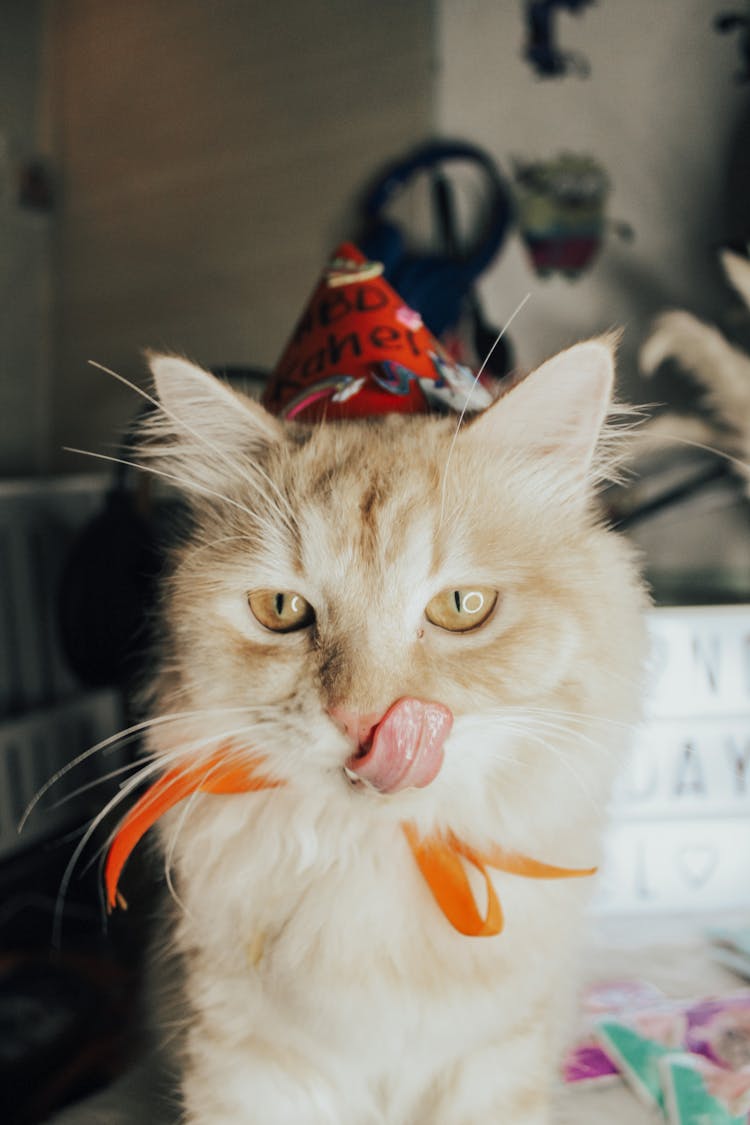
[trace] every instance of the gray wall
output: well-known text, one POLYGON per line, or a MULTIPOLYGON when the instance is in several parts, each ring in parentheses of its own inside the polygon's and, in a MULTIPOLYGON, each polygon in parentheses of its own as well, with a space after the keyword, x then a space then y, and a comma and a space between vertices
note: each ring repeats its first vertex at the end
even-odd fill
MULTIPOLYGON (((134 397, 85 365, 91 357, 129 376, 142 377, 141 348, 175 349, 205 364, 273 364, 326 257, 346 227, 353 194, 381 163, 431 131, 434 26, 430 0, 344 0, 267 2, 259 0, 65 0, 56 5, 54 85, 57 93, 59 162, 65 179, 57 266, 58 324, 55 364, 53 444, 102 448, 135 410, 134 397)), ((80 468, 80 459, 55 458, 60 469, 80 468)))
MULTIPOLYGON (((501 323, 528 290, 533 295, 512 330, 523 364, 532 365, 563 344, 619 324, 626 327, 623 349, 626 381, 634 387, 633 359, 653 314, 665 306, 686 306, 713 316, 728 300, 715 259, 715 247, 732 232, 726 198, 728 169, 736 153, 735 133, 750 111, 750 87, 733 81, 739 64, 738 37, 718 34, 711 28, 715 15, 734 6, 722 0, 605 0, 576 15, 558 14, 559 43, 585 56, 591 66, 590 78, 538 79, 521 56, 524 33, 521 3, 497 3, 492 0, 440 0, 439 9, 440 76, 436 117, 442 130, 470 137, 489 149, 510 175, 512 157, 548 159, 564 151, 590 153, 604 165, 613 183, 609 214, 633 225, 636 240, 628 244, 612 237, 594 269, 574 283, 559 277, 540 281, 531 269, 519 238, 514 238, 483 284, 488 308, 501 323)), ((750 201, 744 198, 745 231, 750 235, 750 201)))
MULTIPOLYGON (((532 296, 510 330, 520 363, 529 368, 563 346, 618 325, 625 329, 620 355, 621 385, 625 397, 639 403, 690 402, 690 381, 664 375, 648 384, 637 377, 637 353, 654 316, 667 307, 686 307, 704 318, 732 321, 733 297, 719 271, 715 250, 726 238, 750 237, 750 87, 734 81, 740 67, 739 36, 716 34, 712 24, 717 13, 743 7, 720 0, 605 0, 576 15, 558 14, 560 45, 585 56, 592 70, 589 78, 538 79, 522 57, 524 34, 521 3, 498 3, 493 0, 439 0, 440 69, 437 114, 440 129, 472 138, 490 150, 510 176, 512 158, 549 159, 564 151, 590 153, 602 163, 612 180, 609 214, 632 224, 636 237, 628 244, 611 237, 595 266, 575 283, 558 276, 543 281, 533 273, 520 239, 515 235, 481 285, 487 311, 501 325, 528 291, 532 296)), ((739 575, 746 590, 750 545, 746 503, 735 503, 726 489, 714 490, 694 504, 684 504, 639 527, 634 537, 643 545, 653 570, 672 574, 685 569, 739 575)))
POLYGON ((0 7, 0 475, 19 475, 43 471, 47 460, 51 323, 51 258, 52 220, 49 214, 23 209, 18 202, 18 175, 23 162, 45 151, 48 143, 46 91, 42 80, 44 41, 44 5, 36 0, 4 0, 0 7))

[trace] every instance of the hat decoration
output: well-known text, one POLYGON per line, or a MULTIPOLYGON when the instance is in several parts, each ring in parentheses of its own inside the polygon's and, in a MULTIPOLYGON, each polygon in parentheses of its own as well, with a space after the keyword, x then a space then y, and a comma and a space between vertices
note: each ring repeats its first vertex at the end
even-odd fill
POLYGON ((344 242, 335 253, 314 292, 270 378, 262 399, 266 408, 288 420, 305 422, 398 413, 482 411, 493 400, 490 392, 467 367, 457 363, 428 330, 417 311, 407 306, 383 276, 383 264, 368 260, 354 244, 344 242))

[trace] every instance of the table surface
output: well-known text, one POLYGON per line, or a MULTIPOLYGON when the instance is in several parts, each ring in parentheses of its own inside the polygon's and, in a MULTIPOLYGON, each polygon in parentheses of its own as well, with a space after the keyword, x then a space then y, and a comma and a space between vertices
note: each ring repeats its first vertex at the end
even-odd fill
MULTIPOLYGON (((647 980, 673 998, 687 999, 736 991, 746 983, 711 959, 703 934, 704 925, 748 925, 748 918, 734 915, 706 920, 696 916, 681 918, 610 918, 591 921, 587 952, 583 960, 586 966, 585 983, 626 978, 647 980)), ((560 1087, 556 1099, 552 1125, 653 1125, 655 1118, 621 1082, 601 1088, 578 1090, 560 1087)), ((141 1125, 145 1119, 152 1125, 157 1125, 147 1108, 150 1079, 147 1069, 143 1068, 125 1077, 115 1087, 81 1105, 72 1107, 54 1119, 54 1125, 141 1125)))

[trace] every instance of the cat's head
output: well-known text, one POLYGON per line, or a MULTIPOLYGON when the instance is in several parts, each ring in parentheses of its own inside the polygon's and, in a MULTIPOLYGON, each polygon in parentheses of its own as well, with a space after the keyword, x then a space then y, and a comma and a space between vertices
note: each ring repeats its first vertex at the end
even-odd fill
POLYGON ((490 778, 507 777, 510 785, 555 775, 554 729, 564 714, 624 713, 628 694, 617 682, 631 675, 636 644, 629 621, 638 597, 627 550, 601 527, 591 499, 602 466, 599 441, 613 390, 612 342, 598 339, 572 348, 544 364, 480 415, 457 429, 457 417, 411 416, 300 426, 283 422, 179 357, 150 358, 162 411, 143 450, 183 491, 193 510, 193 530, 178 555, 165 597, 165 645, 160 703, 163 710, 203 712, 187 724, 197 754, 221 733, 265 756, 275 774, 296 785, 403 814, 437 818, 463 793, 477 795, 490 778), (527 773, 511 768, 520 753, 527 773))

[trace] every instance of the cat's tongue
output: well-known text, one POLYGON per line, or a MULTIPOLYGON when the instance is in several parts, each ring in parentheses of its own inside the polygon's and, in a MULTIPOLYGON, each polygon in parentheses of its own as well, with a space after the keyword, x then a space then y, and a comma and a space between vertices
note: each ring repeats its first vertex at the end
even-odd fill
POLYGON ((348 770, 383 793, 391 793, 409 787, 421 788, 432 782, 441 768, 444 756, 443 746, 453 724, 452 712, 445 705, 408 698, 403 698, 392 705, 374 729, 370 745, 349 758, 346 764, 348 770))

